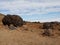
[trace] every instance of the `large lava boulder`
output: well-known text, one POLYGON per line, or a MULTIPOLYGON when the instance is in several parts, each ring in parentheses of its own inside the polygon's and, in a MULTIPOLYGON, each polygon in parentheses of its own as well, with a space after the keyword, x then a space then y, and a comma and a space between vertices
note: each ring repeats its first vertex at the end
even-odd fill
POLYGON ((20 16, 16 15, 11 15, 9 14, 3 17, 5 18, 2 19, 2 23, 5 25, 6 25, 10 26, 11 24, 16 27, 24 25, 23 24, 23 20, 20 16))

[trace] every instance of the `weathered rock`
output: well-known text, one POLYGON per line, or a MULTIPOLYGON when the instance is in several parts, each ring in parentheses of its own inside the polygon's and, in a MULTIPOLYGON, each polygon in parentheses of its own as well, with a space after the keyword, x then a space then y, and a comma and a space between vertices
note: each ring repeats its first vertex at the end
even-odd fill
POLYGON ((5 25, 6 25, 10 26, 11 24, 16 27, 24 25, 23 24, 23 20, 20 16, 16 15, 9 15, 9 14, 3 17, 5 18, 2 19, 2 23, 5 25))

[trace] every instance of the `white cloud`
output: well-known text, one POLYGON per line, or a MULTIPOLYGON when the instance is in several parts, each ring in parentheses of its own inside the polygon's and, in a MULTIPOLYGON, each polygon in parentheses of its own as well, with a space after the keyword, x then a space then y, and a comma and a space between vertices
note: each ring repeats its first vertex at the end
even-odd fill
MULTIPOLYGON (((60 12, 60 0, 8 0, 10 1, 6 0, 0 0, 0 10, 2 10, 3 10, 2 13, 9 14, 7 13, 14 14, 27 15, 38 15, 47 14, 51 12, 60 12), (4 10, 8 10, 6 11, 8 12, 4 12, 4 10)), ((40 21, 44 21, 44 20, 40 20, 40 21)), ((50 21, 48 20, 46 20, 46 21, 50 21)), ((53 19, 49 19, 51 20, 53 19)), ((59 20, 58 18, 57 20, 59 20)), ((36 19, 36 21, 37 21, 37 20, 36 19)), ((0 11, 0 12, 1 12, 1 11, 0 11)))
POLYGON ((36 22, 34 21, 39 22, 51 22, 55 21, 60 22, 60 18, 54 18, 50 19, 42 20, 43 19, 39 20, 38 19, 36 20, 31 20, 33 19, 27 20, 31 22, 36 22))
MULTIPOLYGON (((7 2, 0 2, 0 9, 7 9, 11 12, 10 13, 14 14, 18 14, 22 12, 22 14, 25 14, 25 12, 30 12, 29 15, 32 14, 30 15, 37 14, 43 14, 53 11, 51 12, 60 11, 60 8, 54 8, 44 9, 47 7, 60 6, 60 3, 56 2, 53 2, 49 3, 51 2, 41 3, 37 2, 39 3, 35 2, 31 2, 22 0, 17 0, 19 1, 15 0, 10 2, 9 1, 7 2), (33 9, 35 9, 35 11, 30 11, 33 9), (27 9, 28 9, 28 10, 27 11, 27 9)), ((38 0, 38 1, 39 1, 40 0, 38 0)))
POLYGON ((60 0, 28 0, 26 1, 33 2, 44 2, 42 3, 47 2, 59 2, 60 0))

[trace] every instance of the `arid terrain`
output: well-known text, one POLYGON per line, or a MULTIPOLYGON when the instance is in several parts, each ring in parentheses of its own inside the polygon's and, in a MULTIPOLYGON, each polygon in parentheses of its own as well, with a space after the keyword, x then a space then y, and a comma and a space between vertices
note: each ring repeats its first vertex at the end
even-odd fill
POLYGON ((4 26, 2 23, 2 18, 5 16, 2 14, 0 14, 0 45, 60 45, 60 22, 58 25, 56 21, 54 25, 53 24, 54 29, 50 29, 51 36, 45 36, 47 35, 44 36, 42 35, 44 31, 44 29, 42 29, 43 25, 43 23, 37 22, 25 22, 25 24, 21 27, 17 27, 17 28, 12 30, 7 27, 9 26, 4 26))

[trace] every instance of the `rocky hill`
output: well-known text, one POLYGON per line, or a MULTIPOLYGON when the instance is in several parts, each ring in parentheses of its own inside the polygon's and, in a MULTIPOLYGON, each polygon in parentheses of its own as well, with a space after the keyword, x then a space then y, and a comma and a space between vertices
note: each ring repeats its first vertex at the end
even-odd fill
MULTIPOLYGON (((8 26, 4 26, 2 23, 2 18, 5 16, 2 14, 0 14, 0 45, 60 45, 60 22, 52 22, 53 26, 52 24, 53 28, 54 29, 49 29, 49 31, 51 35, 49 36, 45 34, 46 35, 43 35, 44 31, 45 30, 47 29, 43 29, 43 24, 45 23, 35 22, 28 22, 26 21, 24 25, 21 27, 16 27, 18 28, 14 29, 13 30, 8 28, 8 26)), ((51 23, 50 21, 49 23, 51 23)), ((46 21, 46 23, 47 23, 47 22, 46 21)), ((45 33, 46 33, 46 32, 45 31, 45 33)), ((48 33, 47 32, 47 34, 48 34, 48 33)))

